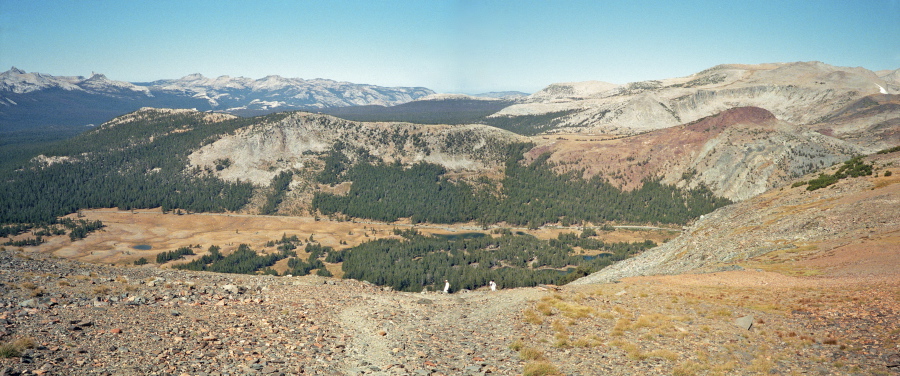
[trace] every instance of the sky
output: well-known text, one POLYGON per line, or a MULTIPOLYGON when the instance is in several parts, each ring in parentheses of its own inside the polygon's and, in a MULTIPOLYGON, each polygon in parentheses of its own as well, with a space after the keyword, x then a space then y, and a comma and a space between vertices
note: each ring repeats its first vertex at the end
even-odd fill
POLYGON ((135 82, 177 78, 197 72, 211 78, 223 75, 261 78, 270 75, 310 79, 321 78, 385 86, 423 86, 439 92, 471 94, 507 90, 534 92, 552 83, 594 80, 619 83, 686 76, 719 64, 820 61, 830 64, 879 70, 900 69, 900 0, 670 1, 553 1, 429 0, 296 1, 84 0, 72 1, 0 0, 0 71, 12 66, 28 71, 56 75, 89 76, 92 72, 103 73, 110 79, 135 82))

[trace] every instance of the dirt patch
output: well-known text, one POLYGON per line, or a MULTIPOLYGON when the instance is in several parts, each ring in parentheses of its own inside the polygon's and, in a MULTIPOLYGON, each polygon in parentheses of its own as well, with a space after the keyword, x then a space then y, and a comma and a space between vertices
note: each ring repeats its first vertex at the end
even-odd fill
POLYGON ((880 234, 876 237, 866 237, 846 245, 838 246, 828 251, 807 260, 797 261, 798 265, 822 269, 829 276, 839 277, 843 280, 851 280, 863 282, 869 282, 875 279, 887 279, 900 280, 900 271, 897 267, 900 263, 900 230, 887 234, 880 234))

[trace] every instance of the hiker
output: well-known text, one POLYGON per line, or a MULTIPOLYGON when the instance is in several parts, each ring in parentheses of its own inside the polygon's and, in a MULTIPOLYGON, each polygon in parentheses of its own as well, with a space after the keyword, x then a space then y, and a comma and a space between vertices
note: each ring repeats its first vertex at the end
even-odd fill
POLYGON ((443 291, 445 294, 449 293, 450 284, 448 280, 445 280, 445 283, 443 291))
POLYGON ((496 291, 497 284, 496 286, 496 284, 492 279, 489 283, 489 284, 491 291, 496 291))

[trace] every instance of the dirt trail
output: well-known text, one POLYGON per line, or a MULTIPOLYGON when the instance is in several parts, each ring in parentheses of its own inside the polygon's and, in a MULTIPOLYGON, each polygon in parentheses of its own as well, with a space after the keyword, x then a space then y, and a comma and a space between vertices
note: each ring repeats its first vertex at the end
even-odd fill
POLYGON ((447 295, 438 293, 420 294, 415 293, 367 294, 358 298, 359 303, 345 309, 339 316, 341 327, 352 336, 347 349, 348 360, 344 370, 347 374, 368 373, 388 375, 393 374, 408 374, 421 368, 423 372, 442 372, 446 374, 464 374, 490 371, 495 374, 517 374, 521 369, 517 355, 507 348, 518 334, 521 321, 518 317, 524 308, 546 293, 537 289, 511 289, 494 292, 480 291, 447 295))

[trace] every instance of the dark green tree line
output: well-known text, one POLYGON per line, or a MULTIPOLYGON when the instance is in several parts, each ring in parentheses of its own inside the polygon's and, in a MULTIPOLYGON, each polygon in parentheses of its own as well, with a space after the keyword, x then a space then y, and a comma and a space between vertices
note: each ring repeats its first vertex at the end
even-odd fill
MULTIPOLYGON (((592 257, 585 257, 575 254, 568 238, 552 241, 543 241, 529 235, 502 235, 498 237, 474 237, 451 239, 443 237, 425 236, 414 233, 404 233, 404 239, 380 239, 367 242, 343 251, 330 251, 327 260, 341 260, 345 278, 364 280, 380 285, 386 285, 402 291, 419 291, 424 287, 436 288, 442 286, 443 280, 449 280, 454 289, 472 289, 484 286, 492 279, 505 288, 569 282, 569 275, 577 270, 589 273, 656 245, 652 242, 607 244, 599 243, 578 243, 585 246, 596 246, 608 252, 592 257)), ((572 243, 585 240, 574 236, 572 243)))

